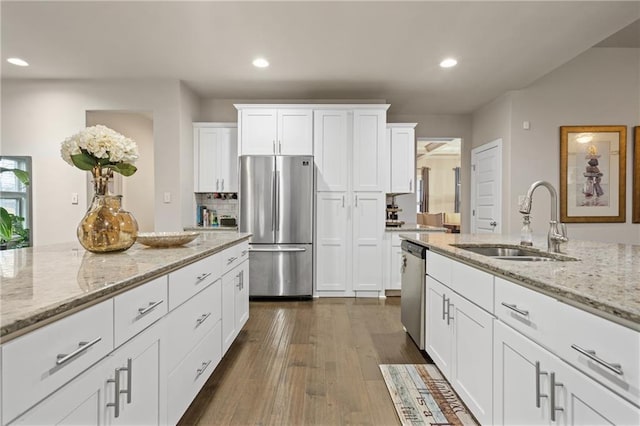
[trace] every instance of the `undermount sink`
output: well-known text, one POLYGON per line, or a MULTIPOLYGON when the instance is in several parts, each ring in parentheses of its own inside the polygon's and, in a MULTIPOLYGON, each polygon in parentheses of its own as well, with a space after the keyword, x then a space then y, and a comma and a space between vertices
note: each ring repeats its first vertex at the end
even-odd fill
POLYGON ((555 253, 544 252, 536 249, 517 246, 511 246, 502 244, 498 245, 481 244, 451 244, 452 246, 478 254, 502 260, 519 261, 575 261, 579 259, 555 253))

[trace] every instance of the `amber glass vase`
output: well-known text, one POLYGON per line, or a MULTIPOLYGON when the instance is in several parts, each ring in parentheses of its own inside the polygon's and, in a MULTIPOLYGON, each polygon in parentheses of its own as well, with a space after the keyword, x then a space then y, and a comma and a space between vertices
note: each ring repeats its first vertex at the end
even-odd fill
POLYGON ((138 226, 136 220, 129 212, 122 210, 121 206, 122 196, 118 195, 95 195, 91 206, 77 228, 77 235, 81 244, 86 250, 97 253, 127 250, 134 244, 137 236, 138 226))

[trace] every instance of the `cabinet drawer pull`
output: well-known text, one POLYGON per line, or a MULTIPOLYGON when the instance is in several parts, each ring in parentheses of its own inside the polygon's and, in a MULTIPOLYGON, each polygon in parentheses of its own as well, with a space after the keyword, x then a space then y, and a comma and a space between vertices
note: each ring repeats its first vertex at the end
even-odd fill
POLYGON ((445 320, 447 315, 446 310, 446 306, 447 300, 444 293, 442 295, 442 320, 445 320))
POLYGON ((200 326, 211 314, 211 312, 205 314, 204 315, 203 313, 201 317, 196 320, 196 328, 200 326))
POLYGON ((61 365, 67 362, 78 355, 87 350, 92 346, 96 344, 101 341, 102 337, 98 337, 90 342, 79 342, 79 348, 69 354, 58 354, 57 356, 56 365, 61 365))
POLYGON ((228 265, 232 263, 236 260, 237 260, 237 257, 230 257, 232 258, 228 258, 227 262, 227 266, 228 265))
POLYGON ((149 306, 142 308, 138 308, 139 317, 145 315, 150 312, 158 306, 163 303, 163 300, 160 300, 156 302, 149 302, 149 306))
POLYGON ((450 299, 447 299, 447 325, 450 325, 450 321, 454 319, 454 317, 450 315, 451 313, 451 307, 454 306, 454 305, 450 303, 450 299))
POLYGON ((521 315, 526 316, 528 316, 529 315, 529 311, 518 308, 517 305, 513 304, 510 304, 503 302, 502 301, 501 305, 504 306, 509 309, 516 312, 521 315))
POLYGON ((129 405, 132 401, 132 394, 131 390, 132 386, 132 358, 127 358, 127 367, 125 368, 121 368, 118 370, 118 374, 123 371, 127 371, 127 389, 125 390, 120 390, 119 393, 122 394, 127 394, 127 402, 129 405))
POLYGON ((114 402, 105 404, 108 407, 114 407, 114 417, 118 419, 120 412, 120 396, 119 398, 120 392, 120 378, 119 374, 120 368, 115 368, 114 379, 107 379, 107 383, 115 383, 114 396, 114 402))
POLYGON ((204 273, 196 277, 196 279, 198 282, 203 280, 210 276, 212 274, 210 273, 204 273))
POLYGON ((241 257, 243 257, 247 255, 248 251, 249 250, 243 250, 241 253, 241 257))
POLYGON ((550 375, 550 409, 551 421, 556 422, 556 411, 564 411, 564 409, 560 407, 556 407, 556 387, 563 387, 563 383, 556 382, 555 378, 555 374, 553 371, 550 375))
POLYGON ((546 375, 549 373, 540 371, 540 362, 536 360, 535 365, 535 372, 536 376, 535 383, 536 388, 535 389, 536 403, 536 407, 539 408, 541 407, 541 398, 546 398, 547 396, 548 395, 542 394, 541 395, 540 388, 541 390, 540 376, 542 375, 546 375))
POLYGON ((201 366, 197 371, 196 379, 204 372, 211 363, 212 361, 210 360, 206 362, 203 362, 201 366))
POLYGON ((588 350, 572 343, 571 348, 577 351, 593 361, 597 363, 611 371, 619 375, 623 375, 621 364, 617 363, 610 363, 603 360, 596 355, 596 351, 592 350, 588 350))
POLYGON ((218 192, 219 188, 219 179, 216 179, 216 189, 218 192))
POLYGON ((221 191, 225 192, 224 191, 224 179, 225 178, 221 179, 221 191))

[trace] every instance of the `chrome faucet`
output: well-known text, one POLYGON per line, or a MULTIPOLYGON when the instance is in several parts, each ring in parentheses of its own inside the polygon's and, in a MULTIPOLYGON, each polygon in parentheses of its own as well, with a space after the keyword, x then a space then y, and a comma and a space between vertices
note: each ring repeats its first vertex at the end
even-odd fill
POLYGON ((526 195, 520 207, 520 213, 526 215, 530 214, 532 206, 532 199, 533 193, 537 187, 542 186, 546 187, 549 190, 551 198, 550 226, 548 234, 548 250, 554 252, 560 252, 560 244, 568 241, 566 226, 564 223, 560 223, 558 218, 557 203, 557 193, 553 186, 549 182, 543 181, 536 181, 530 186, 526 195))

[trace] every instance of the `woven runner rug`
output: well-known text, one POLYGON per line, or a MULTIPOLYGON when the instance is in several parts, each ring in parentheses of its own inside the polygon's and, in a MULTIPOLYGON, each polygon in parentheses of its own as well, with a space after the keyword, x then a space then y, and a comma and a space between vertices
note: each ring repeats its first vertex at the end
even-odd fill
POLYGON ((478 425, 467 409, 434 365, 426 364, 388 364, 379 366, 392 399, 402 425, 478 425))

